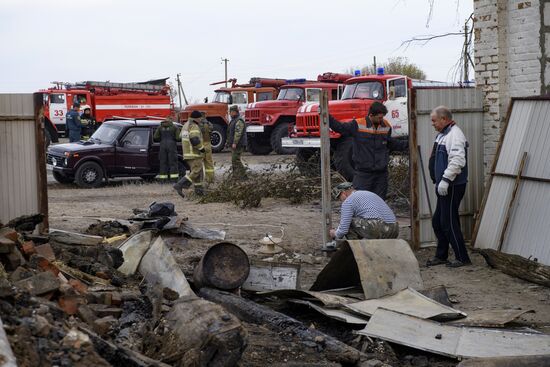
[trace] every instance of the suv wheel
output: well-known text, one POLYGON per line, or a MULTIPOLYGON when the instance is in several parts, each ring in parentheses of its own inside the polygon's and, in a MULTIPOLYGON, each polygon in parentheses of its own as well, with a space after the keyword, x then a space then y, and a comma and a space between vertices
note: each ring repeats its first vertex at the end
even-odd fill
POLYGON ((53 170, 52 174, 55 180, 59 183, 64 184, 68 184, 73 182, 74 180, 73 178, 67 177, 58 172, 54 171, 53 170))
POLYGON ((103 175, 103 170, 99 164, 95 162, 86 162, 80 166, 76 172, 75 179, 78 186, 85 188, 94 188, 100 186, 102 182, 104 174, 103 175))

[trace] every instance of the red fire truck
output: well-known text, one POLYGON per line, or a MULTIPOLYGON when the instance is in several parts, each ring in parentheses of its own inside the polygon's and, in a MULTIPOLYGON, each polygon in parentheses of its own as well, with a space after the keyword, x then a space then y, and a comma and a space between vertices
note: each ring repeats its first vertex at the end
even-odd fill
POLYGON ((319 102, 320 90, 329 90, 329 99, 338 101, 343 91, 343 82, 353 76, 348 74, 338 74, 328 72, 318 76, 317 81, 295 80, 290 80, 287 85, 281 87, 277 100, 257 102, 248 105, 245 114, 245 118, 247 126, 247 135, 248 151, 257 155, 269 154, 272 150, 279 154, 294 154, 296 149, 281 146, 281 139, 288 136, 289 126, 293 127, 298 109, 303 106, 309 108, 319 102))
MULTIPOLYGON (((376 101, 384 103, 389 111, 385 118, 392 124, 392 137, 408 139, 408 92, 414 86, 451 86, 446 83, 413 80, 405 76, 399 75, 385 75, 381 69, 380 74, 355 77, 347 80, 341 100, 329 102, 329 113, 338 120, 344 122, 349 122, 357 118, 365 117, 372 103, 376 101)), ((282 146, 290 148, 297 148, 297 163, 310 161, 311 157, 315 155, 320 145, 319 114, 318 104, 311 107, 302 106, 297 113, 295 126, 289 138, 282 138, 282 146)), ((352 157, 352 142, 350 138, 342 138, 340 134, 330 131, 332 164, 346 179, 351 180, 354 172, 352 157)))
POLYGON ((66 113, 70 110, 74 101, 78 101, 82 105, 90 106, 92 114, 98 123, 120 117, 124 118, 167 117, 173 112, 173 106, 170 94, 170 87, 166 82, 167 78, 139 83, 117 83, 89 81, 73 84, 56 82, 56 87, 39 91, 43 96, 46 142, 47 146, 50 141, 57 142, 58 137, 65 134, 66 113))
MULTIPOLYGON (((232 83, 230 87, 223 87, 216 90, 214 98, 210 103, 206 103, 187 105, 184 110, 180 115, 180 122, 184 123, 193 110, 197 110, 206 114, 206 118, 213 124, 213 130, 211 138, 212 148, 213 152, 219 152, 223 150, 226 140, 226 131, 229 121, 229 109, 230 105, 237 105, 243 117, 249 103, 275 99, 279 89, 282 85, 286 84, 286 80, 282 79, 260 78, 254 77, 246 84, 238 84, 236 79, 227 80, 232 83)), ((225 81, 213 83, 211 85, 225 83, 225 81)))

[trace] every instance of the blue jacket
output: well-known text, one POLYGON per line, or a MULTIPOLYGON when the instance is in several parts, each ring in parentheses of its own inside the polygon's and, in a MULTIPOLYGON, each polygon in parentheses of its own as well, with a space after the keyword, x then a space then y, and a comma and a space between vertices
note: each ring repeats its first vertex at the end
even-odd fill
POLYGON ((433 182, 437 185, 442 179, 452 185, 466 184, 468 174, 467 163, 467 153, 468 143, 465 136, 458 126, 453 122, 437 135, 434 143, 429 163, 430 175, 433 182))
POLYGON ((80 141, 82 125, 80 120, 80 116, 77 110, 71 109, 66 115, 66 127, 69 137, 70 142, 80 141))

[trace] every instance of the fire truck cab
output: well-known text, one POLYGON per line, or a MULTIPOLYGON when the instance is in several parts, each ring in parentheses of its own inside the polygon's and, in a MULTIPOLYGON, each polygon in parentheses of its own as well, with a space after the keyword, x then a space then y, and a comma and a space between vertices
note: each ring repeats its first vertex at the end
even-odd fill
POLYGON ((252 103, 248 105, 245 115, 247 127, 247 137, 248 149, 252 154, 263 155, 274 151, 278 154, 295 154, 296 148, 283 147, 281 143, 282 139, 288 136, 289 128, 293 128, 298 110, 302 108, 306 110, 313 107, 319 100, 321 90, 329 90, 329 100, 340 100, 344 87, 343 82, 352 76, 345 74, 324 73, 318 76, 317 81, 308 81, 304 79, 294 80, 289 80, 287 85, 281 87, 277 100, 252 103))
MULTIPOLYGON (((187 121, 192 111, 195 110, 206 113, 206 117, 213 125, 213 129, 211 137, 212 148, 213 152, 220 152, 225 148, 227 126, 230 120, 229 115, 229 107, 232 105, 237 105, 243 118, 248 105, 251 103, 275 99, 280 87, 285 84, 285 80, 279 79, 257 78, 251 78, 249 84, 237 84, 235 79, 231 79, 232 86, 220 88, 216 90, 213 100, 209 103, 193 104, 187 105, 180 114, 180 121, 183 123, 187 121)), ((220 84, 219 82, 210 84, 212 85, 220 84)))
POLYGON ((72 107, 73 103, 77 101, 82 105, 90 106, 92 114, 99 124, 107 120, 121 117, 125 118, 166 117, 172 113, 173 109, 170 94, 170 88, 166 83, 167 78, 140 83, 117 83, 88 81, 74 84, 64 83, 56 83, 56 87, 38 91, 42 94, 43 104, 43 113, 46 137, 46 144, 50 141, 57 142, 59 136, 65 135, 66 114, 72 107))

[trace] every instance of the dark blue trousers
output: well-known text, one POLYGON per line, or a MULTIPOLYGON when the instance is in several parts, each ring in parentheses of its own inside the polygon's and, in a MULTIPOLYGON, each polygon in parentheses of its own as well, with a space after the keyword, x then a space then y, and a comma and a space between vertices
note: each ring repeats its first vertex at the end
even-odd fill
POLYGON ((437 193, 437 204, 435 212, 432 219, 432 226, 437 239, 436 257, 442 260, 448 260, 449 244, 452 248, 456 259, 462 262, 470 262, 460 225, 459 216, 459 207, 462 199, 465 193, 466 184, 459 185, 449 185, 448 196, 441 196, 437 193))

